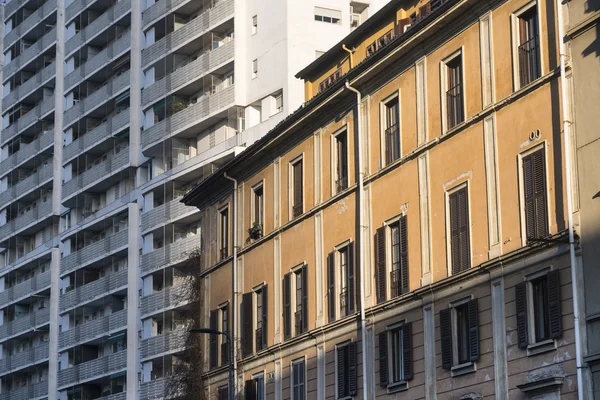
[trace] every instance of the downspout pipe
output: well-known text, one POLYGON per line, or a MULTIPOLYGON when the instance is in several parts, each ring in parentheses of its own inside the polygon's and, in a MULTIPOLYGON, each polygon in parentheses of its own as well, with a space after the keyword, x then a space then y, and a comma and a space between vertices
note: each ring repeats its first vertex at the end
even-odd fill
POLYGON ((345 87, 356 94, 357 110, 357 116, 355 120, 357 136, 358 136, 356 151, 357 168, 359 172, 357 185, 359 205, 358 210, 359 237, 357 238, 358 244, 356 251, 358 252, 359 268, 359 278, 361 283, 360 294, 360 317, 362 345, 362 359, 363 400, 368 400, 367 393, 368 389, 367 368, 366 320, 365 313, 365 285, 364 262, 364 231, 365 227, 364 222, 364 178, 362 138, 362 118, 361 109, 362 97, 360 92, 354 88, 346 80, 345 87))
POLYGON ((350 49, 344 44, 342 44, 342 49, 349 53, 349 64, 350 62, 349 68, 352 69, 353 67, 353 54, 355 50, 356 49, 350 49))
POLYGON ((571 270, 571 276, 573 307, 574 329, 575 342, 578 397, 579 400, 584 400, 582 349, 580 326, 580 308, 578 284, 578 269, 575 251, 575 245, 572 197, 573 193, 572 170, 573 172, 570 134, 571 121, 569 120, 571 116, 569 106, 570 98, 570 94, 566 76, 566 68, 567 48, 565 42, 565 32, 562 2, 561 0, 556 0, 556 10, 558 18, 558 34, 560 65, 561 97, 561 104, 563 119, 563 136, 565 152, 566 184, 567 196, 567 210, 569 247, 571 270))
POLYGON ((229 400, 233 400, 237 398, 237 352, 235 349, 239 337, 238 332, 238 313, 237 309, 238 303, 238 294, 237 261, 237 255, 238 251, 237 238, 237 226, 238 220, 237 216, 238 210, 237 211, 238 184, 237 180, 231 177, 225 172, 224 177, 234 183, 234 188, 232 204, 233 212, 233 228, 232 243, 233 249, 232 272, 232 305, 231 309, 233 325, 231 339, 229 343, 230 357, 232 368, 230 368, 229 384, 231 388, 229 392, 229 400))

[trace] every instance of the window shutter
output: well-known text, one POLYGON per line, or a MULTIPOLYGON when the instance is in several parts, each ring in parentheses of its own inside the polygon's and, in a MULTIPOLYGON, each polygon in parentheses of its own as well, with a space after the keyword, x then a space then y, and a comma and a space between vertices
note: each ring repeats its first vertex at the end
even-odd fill
POLYGON ((262 311, 263 315, 262 316, 262 342, 263 348, 267 348, 268 328, 268 296, 267 285, 264 285, 261 292, 262 294, 262 311))
POLYGON ((380 303, 386 301, 386 264, 385 227, 380 227, 376 233, 375 247, 376 247, 377 288, 377 302, 380 303))
POLYGON ((252 379, 245 381, 245 393, 244 400, 257 400, 257 384, 256 380, 252 379))
POLYGON ((404 27, 411 24, 411 19, 409 18, 403 18, 405 19, 400 19, 398 22, 398 34, 400 34, 400 35, 404 33, 404 27))
POLYGON ((337 398, 341 398, 345 397, 346 377, 347 360, 346 359, 346 347, 339 347, 336 349, 337 363, 336 377, 337 381, 337 398))
POLYGON ((526 239, 528 240, 535 237, 535 211, 534 198, 532 157, 528 156, 522 160, 523 169, 525 213, 526 235, 526 239))
POLYGON ((242 356, 244 357, 249 355, 253 353, 253 319, 252 321, 253 313, 253 293, 249 292, 242 295, 242 305, 241 309, 242 325, 242 356))
POLYGON ((336 313, 335 288, 335 270, 334 253, 332 252, 327 255, 327 265, 328 287, 328 314, 329 322, 334 321, 336 317, 336 313))
POLYGON ((407 216, 402 216, 399 221, 400 236, 400 243, 401 281, 402 293, 408 292, 409 288, 409 273, 408 260, 407 227, 407 216))
MULTIPOLYGON (((210 368, 218 366, 218 346, 217 335, 212 335, 212 333, 209 337, 209 354, 210 368)), ((210 318, 209 323, 211 329, 218 330, 218 310, 211 310, 210 313, 210 318)))
POLYGON ((355 309, 355 283, 354 260, 354 242, 350 242, 348 246, 348 293, 347 306, 348 314, 354 313, 355 309))
POLYGON ((357 393, 357 349, 356 342, 350 342, 347 347, 348 360, 348 381, 349 395, 354 397, 357 393))
POLYGON ((550 331, 550 337, 554 339, 558 338, 562 336, 562 324, 560 286, 559 274, 560 274, 559 270, 554 270, 547 273, 548 291, 549 321, 550 331))
POLYGON ((412 349, 412 323, 409 322, 402 326, 403 332, 403 354, 404 366, 403 364, 404 372, 404 377, 405 381, 411 380, 413 377, 413 372, 412 349))
POLYGON ((469 222, 467 188, 465 187, 453 193, 449 196, 451 247, 452 274, 456 274, 471 267, 470 254, 469 231, 470 231, 469 222))
POLYGON ((419 10, 419 18, 422 19, 429 15, 431 12, 431 3, 428 2, 426 5, 420 7, 419 10))
POLYGON ((548 230, 546 189, 545 172, 545 155, 544 148, 531 154, 523 159, 523 175, 525 210, 526 238, 528 239, 545 237, 549 234, 548 230))
POLYGON ((387 332, 385 331, 380 333, 379 334, 379 368, 380 366, 379 373, 380 385, 383 387, 387 387, 389 381, 388 374, 388 355, 387 332))
POLYGON ((515 286, 515 299, 516 309, 517 325, 518 347, 521 348, 527 348, 528 344, 528 337, 527 314, 526 282, 521 282, 515 286))
POLYGON ((443 309, 439 311, 440 323, 441 342, 442 362, 442 367, 445 369, 450 369, 453 363, 452 340, 451 309, 443 309))
POLYGON ((473 299, 468 302, 469 329, 470 360, 473 362, 479 359, 480 352, 479 347, 478 322, 478 304, 477 299, 473 299))
POLYGON ((302 268, 302 331, 305 332, 308 330, 308 268, 305 264, 302 268))
POLYGON ((458 200, 457 191, 449 196, 450 229, 451 258, 452 268, 452 274, 456 274, 460 272, 460 254, 459 239, 458 204, 458 200))
POLYGON ((291 277, 290 273, 284 274, 283 287, 283 292, 284 324, 284 338, 288 340, 291 336, 291 292, 290 281, 291 277))

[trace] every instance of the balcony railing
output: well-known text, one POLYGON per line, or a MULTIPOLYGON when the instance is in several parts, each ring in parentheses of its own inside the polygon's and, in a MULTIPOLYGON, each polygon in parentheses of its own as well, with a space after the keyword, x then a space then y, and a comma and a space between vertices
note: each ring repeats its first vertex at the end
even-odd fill
POLYGON ((297 335, 303 332, 302 325, 302 308, 294 313, 294 326, 295 330, 294 331, 296 335, 297 335))
POLYGON ((89 321, 81 325, 72 328, 59 334, 58 343, 58 348, 61 349, 73 347, 79 344, 88 342, 95 339, 109 335, 111 333, 123 330, 127 324, 127 309, 124 309, 107 316, 89 321))
POLYGON ((121 371, 126 369, 127 351, 125 350, 107 356, 76 365, 58 372, 58 387, 60 388, 89 380, 93 378, 97 378, 121 371))
POLYGON ((57 7, 57 0, 47 0, 43 5, 31 14, 21 23, 9 32, 4 38, 4 48, 6 49, 24 34, 41 23, 44 18, 50 15, 57 7))
POLYGON ((126 400, 127 396, 127 392, 125 391, 122 392, 105 396, 98 398, 94 399, 97 400, 126 400))
POLYGON ((53 28, 35 43, 29 47, 17 57, 9 62, 4 68, 4 79, 6 79, 14 74, 26 64, 33 60, 44 51, 56 42, 56 28, 53 28))
POLYGON ((141 298, 140 303, 140 314, 144 317, 165 309, 176 307, 187 303, 187 291, 181 286, 175 286, 166 288, 161 291, 141 298))
POLYGON ((198 208, 191 206, 187 206, 181 203, 181 196, 175 199, 170 201, 147 212, 142 214, 141 221, 142 232, 146 231, 159 225, 160 224, 165 224, 182 217, 193 213, 198 212, 198 208))
POLYGON ((37 74, 30 78, 19 86, 15 88, 2 99, 2 106, 4 110, 8 109, 21 99, 35 90, 43 86, 47 82, 55 76, 56 68, 55 62, 54 62, 40 70, 37 74))
POLYGON ((0 338, 5 339, 33 329, 49 323, 49 307, 31 313, 9 322, 6 322, 0 326, 0 338))
POLYGON ((83 248, 62 258, 61 263, 61 274, 65 274, 89 264, 95 261, 103 258, 119 250, 127 247, 128 243, 128 228, 117 233, 91 244, 90 244, 83 248))
POLYGON ((52 145, 54 141, 54 131, 50 130, 42 133, 37 139, 27 144, 22 144, 19 150, 1 162, 0 163, 0 175, 4 174, 23 162, 36 156, 43 150, 52 145))
POLYGON ((460 83, 447 91, 446 95, 447 99, 447 128, 450 129, 464 121, 463 102, 461 85, 460 83))
POLYGON ((390 280, 391 296, 394 297, 400 296, 403 292, 402 291, 402 282, 401 280, 402 278, 400 269, 395 269, 390 272, 390 280))
POLYGON ((139 393, 140 399, 151 400, 155 400, 167 398, 169 397, 169 378, 158 378, 160 379, 153 380, 149 382, 145 382, 140 385, 139 393))
POLYGON ((183 45, 193 40, 193 38, 198 37, 213 27, 234 15, 234 0, 225 0, 220 2, 214 7, 204 12, 181 28, 172 32, 159 40, 142 51, 142 66, 145 68, 158 58, 176 50, 183 45))
POLYGON ((122 0, 115 3, 112 7, 108 9, 100 16, 93 21, 87 26, 67 41, 65 45, 65 55, 67 57, 74 51, 99 34, 129 13, 131 9, 131 0, 122 0))
POLYGON ((104 277, 75 289, 68 292, 60 297, 60 312, 64 312, 66 310, 100 297, 106 296, 118 289, 123 288, 127 286, 127 269, 123 270, 108 276, 104 277))
POLYGON ((386 164, 389 164, 396 160, 400 157, 400 136, 399 125, 400 124, 396 123, 385 129, 386 164))
POLYGON ((186 64, 179 67, 171 73, 142 91, 142 105, 145 106, 163 97, 168 93, 176 90, 190 83, 190 77, 197 79, 201 77, 216 67, 234 58, 234 42, 233 40, 207 53, 200 55, 196 60, 190 61, 186 64))
POLYGON ((8 392, 0 393, 0 400, 30 400, 45 397, 48 395, 48 381, 43 381, 37 383, 25 386, 8 392))
POLYGON ((10 1, 5 3, 5 13, 4 18, 8 18, 9 16, 20 8, 26 3, 30 0, 12 0, 10 1))
POLYGON ((184 330, 177 330, 168 332, 160 335, 145 339, 140 342, 140 356, 142 360, 166 353, 172 353, 184 350, 187 337, 187 330, 183 329, 184 330))
POLYGON ((19 283, 7 289, 0 293, 0 307, 4 307, 11 302, 29 296, 49 287, 50 285, 50 271, 46 271, 46 272, 39 274, 28 280, 19 283))
POLYGON ((532 82, 540 77, 539 45, 539 40, 537 36, 534 37, 520 45, 518 49, 519 61, 520 83, 522 87, 532 82))
POLYGON ((89 6, 98 0, 73 0, 66 8, 65 16, 65 20, 67 23, 73 18, 89 7, 89 6))
POLYGON ((0 359, 0 375, 3 375, 32 364, 36 364, 46 360, 49 358, 49 343, 45 342, 35 347, 7 357, 0 359))
POLYGON ((259 328, 255 330, 255 347, 257 351, 262 349, 264 348, 263 343, 263 329, 261 328, 259 328))
POLYGON ((3 143, 17 135, 19 133, 37 122, 54 110, 55 102, 54 96, 50 96, 39 103, 15 122, 3 130, 1 134, 1 142, 3 143))
POLYGON ((69 181, 64 183, 62 191, 63 200, 74 194, 78 191, 87 187, 97 182, 113 175, 121 169, 129 164, 129 147, 124 147, 116 154, 112 154, 103 161, 78 175, 69 181))
POLYGON ((51 163, 39 169, 40 170, 19 182, 0 194, 0 204, 7 204, 18 199, 20 196, 33 190, 39 189, 40 186, 46 182, 51 180, 53 173, 52 165, 51 163))
POLYGON ((180 240, 149 253, 142 255, 140 264, 141 272, 143 276, 166 266, 174 264, 185 260, 190 252, 200 247, 200 235, 194 235, 180 240))
POLYGON ((150 23, 156 20, 157 18, 162 17, 166 14, 171 12, 178 8, 182 4, 190 0, 158 0, 158 1, 142 12, 142 24, 144 28, 150 23))
POLYGON ((349 177, 345 176, 337 180, 336 180, 335 184, 336 188, 336 193, 338 193, 348 188, 348 178, 349 177))
POLYGON ((45 219, 52 214, 52 202, 49 198, 47 202, 43 202, 29 211, 13 219, 0 227, 0 242, 4 241, 7 238, 16 234, 23 229, 34 223, 45 219))
POLYGON ((145 148, 178 132, 208 118, 211 115, 227 107, 232 106, 234 102, 235 86, 232 85, 214 94, 205 96, 199 99, 196 104, 192 104, 185 109, 159 122, 145 130, 142 134, 142 147, 145 148))

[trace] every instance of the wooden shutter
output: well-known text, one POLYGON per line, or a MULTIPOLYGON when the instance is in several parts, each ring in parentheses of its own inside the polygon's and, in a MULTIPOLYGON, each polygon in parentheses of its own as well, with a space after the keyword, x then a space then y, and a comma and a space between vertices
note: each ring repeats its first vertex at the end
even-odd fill
POLYGON ((547 199, 546 194, 545 151, 542 149, 523 158, 523 171, 526 229, 526 239, 537 238, 542 238, 548 235, 547 199))
POLYGON ((348 361, 346 358, 346 347, 339 347, 336 349, 337 363, 336 375, 337 383, 337 398, 341 399, 346 396, 345 392, 347 375, 346 374, 347 363, 348 361))
POLYGON ((527 348, 528 344, 528 337, 527 310, 526 282, 521 282, 515 286, 515 297, 516 311, 517 325, 518 347, 521 348, 527 348))
POLYGON ((328 314, 329 322, 335 321, 336 316, 336 310, 335 287, 335 271, 334 252, 330 252, 327 257, 327 266, 328 288, 328 314))
POLYGON ((377 302, 380 303, 386 301, 386 277, 387 273, 386 262, 386 252, 385 227, 381 227, 377 229, 376 236, 375 244, 376 252, 376 265, 377 275, 376 273, 377 281, 377 302))
POLYGON ((267 285, 264 285, 261 291, 262 297, 262 325, 262 342, 263 348, 267 348, 268 328, 268 293, 267 289, 268 289, 267 285))
POLYGON ((470 234, 467 189, 466 187, 452 193, 449 197, 450 221, 451 247, 451 251, 452 273, 455 274, 470 268, 470 234))
POLYGON ((283 285, 283 302, 284 316, 283 314, 284 322, 284 338, 288 340, 291 336, 291 273, 284 274, 283 285))
MULTIPOLYGON (((209 354, 210 368, 218 366, 218 339, 217 335, 211 334, 209 337, 209 354)), ((211 310, 209 319, 210 329, 218 330, 218 310, 211 310)))
POLYGON ((431 10, 431 3, 428 2, 428 3, 423 6, 422 5, 419 9, 419 18, 422 19, 426 17, 430 14, 431 10))
POLYGON ((408 292, 409 288, 409 271, 408 262, 407 225, 407 216, 402 216, 399 221, 400 239, 400 259, 401 281, 401 292, 404 293, 408 292))
POLYGON ((380 333, 379 334, 379 368, 379 375, 380 385, 386 388, 389 382, 388 371, 388 353, 387 332, 385 331, 380 333))
POLYGON ((253 293, 249 292, 242 295, 241 315, 242 325, 242 335, 241 339, 242 343, 242 357, 252 354, 253 350, 253 322, 252 318, 253 312, 253 293))
POLYGON ((550 337, 554 339, 558 338, 562 336, 562 324, 560 286, 559 274, 560 274, 559 270, 554 270, 547 273, 548 290, 548 297, 549 317, 550 337))
POLYGON ((302 268, 302 332, 306 332, 308 329, 308 269, 306 264, 302 268))
POLYGON ((245 381, 245 393, 244 400, 257 400, 257 381, 253 379, 251 379, 245 381))
POLYGON ((350 396, 355 396, 357 393, 357 349, 356 342, 351 342, 347 345, 348 365, 348 387, 350 396))
POLYGON ((473 299, 468 302, 467 306, 468 310, 469 322, 469 337, 470 359, 473 363, 474 362, 479 359, 480 352, 479 347, 478 322, 478 304, 477 299, 473 299))
POLYGON ((403 18, 405 19, 400 19, 398 22, 398 34, 400 34, 400 35, 404 33, 404 27, 411 24, 411 19, 409 18, 403 18))
POLYGON ((354 243, 350 242, 348 246, 348 276, 347 289, 348 293, 347 300, 347 313, 350 314, 354 313, 355 309, 355 282, 354 259, 354 243))
POLYGON ((293 201, 294 210, 293 211, 293 216, 295 217, 302 214, 303 202, 303 161, 301 160, 293 165, 293 177, 294 181, 293 194, 294 194, 293 201))
POLYGON ((445 369, 450 369, 453 364, 452 337, 452 332, 451 309, 443 309, 439 312, 440 322, 441 343, 442 361, 442 367, 445 369))
POLYGON ((412 349, 412 323, 408 322, 402 326, 403 332, 403 361, 404 377, 405 381, 411 380, 413 377, 413 372, 412 349))

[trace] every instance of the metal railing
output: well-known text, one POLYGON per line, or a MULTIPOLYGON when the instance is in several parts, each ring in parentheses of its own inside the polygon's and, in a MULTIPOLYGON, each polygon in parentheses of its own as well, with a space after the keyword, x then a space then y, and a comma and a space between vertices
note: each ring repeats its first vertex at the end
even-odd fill
POLYGON ((35 173, 22 180, 9 188, 0 194, 0 204, 6 205, 10 202, 14 201, 24 194, 40 188, 40 186, 46 182, 51 180, 53 176, 52 164, 48 164, 35 173))
POLYGON ((155 228, 158 224, 166 224, 189 214, 199 212, 198 207, 187 206, 181 202, 181 197, 177 197, 177 198, 155 208, 141 215, 141 224, 142 232, 144 232, 151 228, 155 228))
POLYGON ((168 398, 169 388, 168 390, 169 382, 169 378, 160 378, 151 381, 142 383, 140 386, 139 393, 140 399, 151 400, 156 400, 161 399, 168 398))
POLYGON ((349 294, 348 290, 345 288, 339 293, 340 299, 340 314, 341 316, 345 316, 349 314, 349 294))
POLYGON ((400 157, 400 132, 399 125, 400 124, 396 123, 385 129, 386 164, 389 164, 396 160, 400 157))
POLYGON ((52 145, 54 141, 54 131, 50 130, 42 133, 37 139, 27 144, 22 144, 19 150, 11 155, 0 163, 0 176, 12 169, 37 155, 39 155, 40 151, 52 145))
POLYGON ((11 391, 0 393, 0 400, 29 400, 44 397, 48 395, 48 381, 43 381, 37 383, 25 386, 11 391))
POLYGON ((142 317, 144 317, 165 309, 171 308, 186 304, 188 303, 187 292, 183 286, 174 286, 166 288, 159 292, 154 293, 150 295, 142 297, 140 301, 140 313, 142 317))
POLYGON ((257 328, 255 331, 255 347, 256 351, 260 350, 264 348, 263 343, 263 329, 261 328, 257 328))
POLYGON ((2 100, 2 108, 5 110, 11 107, 18 101, 27 95, 43 86, 44 84, 55 76, 56 68, 56 63, 53 62, 41 70, 36 74, 9 92, 2 100))
POLYGON ((394 297, 400 296, 402 293, 402 282, 401 280, 402 278, 400 269, 395 269, 390 272, 390 280, 391 296, 394 297))
POLYGON ((36 364, 48 359, 49 357, 49 343, 45 342, 35 347, 7 357, 0 359, 0 375, 4 375, 18 369, 22 368, 31 364, 36 364))
POLYGON ((105 396, 98 398, 94 399, 97 400, 126 400, 127 396, 127 392, 125 391, 122 392, 105 396))
POLYGON ((62 350, 66 348, 73 347, 79 344, 83 343, 102 337, 107 336, 113 332, 119 331, 125 328, 127 324, 127 309, 123 309, 105 317, 95 319, 78 326, 72 328, 59 334, 58 343, 58 348, 62 350))
POLYGON ((143 255, 141 257, 140 267, 142 276, 148 275, 150 273, 170 265, 186 260, 190 252, 200 247, 200 235, 195 235, 182 239, 181 239, 154 251, 143 255))
POLYGON ((33 208, 29 211, 13 219, 0 227, 0 242, 1 242, 11 236, 16 235, 19 231, 36 222, 45 219, 52 214, 52 202, 49 198, 48 201, 42 203, 33 208))
POLYGON ((12 138, 22 131, 39 121, 48 114, 54 110, 55 102, 54 96, 50 96, 39 103, 15 122, 3 130, 1 134, 1 142, 3 143, 12 138))
POLYGON ((128 228, 89 245, 62 258, 61 263, 61 274, 63 275, 82 267, 107 256, 122 248, 126 248, 128 244, 128 228))
POLYGON ((348 178, 349 177, 346 176, 342 177, 335 182, 336 192, 340 192, 348 188, 348 178))
POLYGON ((0 307, 4 307, 13 301, 27 297, 47 288, 50 286, 50 270, 37 275, 32 278, 17 284, 0 292, 0 307))
POLYGON ((173 11, 181 5, 189 1, 190 0, 159 0, 142 12, 142 25, 144 28, 149 24, 153 22, 158 18, 164 16, 164 15, 173 11))
POLYGON ((56 39, 56 28, 53 28, 37 41, 25 50, 18 56, 7 64, 4 68, 4 79, 7 79, 23 67, 27 63, 31 62, 33 60, 45 50, 55 43, 56 39))
POLYGON ((106 296, 118 289, 123 288, 127 286, 127 270, 125 269, 111 275, 101 278, 70 291, 60 296, 60 312, 64 312, 66 310, 90 301, 94 299, 106 296))
POLYGON ((450 89, 446 93, 447 117, 447 128, 450 129, 464 121, 463 100, 462 91, 460 82, 457 85, 450 89))
POLYGON ((521 86, 524 86, 532 82, 540 77, 540 63, 539 50, 538 37, 534 35, 534 37, 525 42, 518 47, 520 82, 521 86))
POLYGON ((294 313, 294 326, 295 330, 294 331, 295 335, 297 335, 303 332, 302 323, 302 308, 294 313))
POLYGON ((165 353, 172 353, 182 351, 185 349, 185 344, 188 334, 187 330, 184 329, 180 330, 176 330, 165 333, 149 338, 140 341, 140 358, 143 360, 165 353))
POLYGON ((47 307, 41 310, 38 310, 9 322, 6 322, 0 326, 0 338, 4 339, 8 339, 8 338, 36 328, 49 323, 49 308, 47 307))
POLYGON ((87 8, 98 0, 73 0, 73 2, 66 7, 65 18, 65 22, 68 24, 71 19, 78 15, 87 8))
POLYGON ((57 7, 57 0, 47 0, 44 4, 32 13, 22 22, 8 33, 4 38, 4 49, 8 48, 25 33, 38 26, 44 18, 52 14, 57 7))
POLYGON ((103 376, 124 370, 126 369, 127 351, 124 350, 119 352, 100 358, 82 363, 71 367, 58 372, 58 387, 60 388, 103 376))

